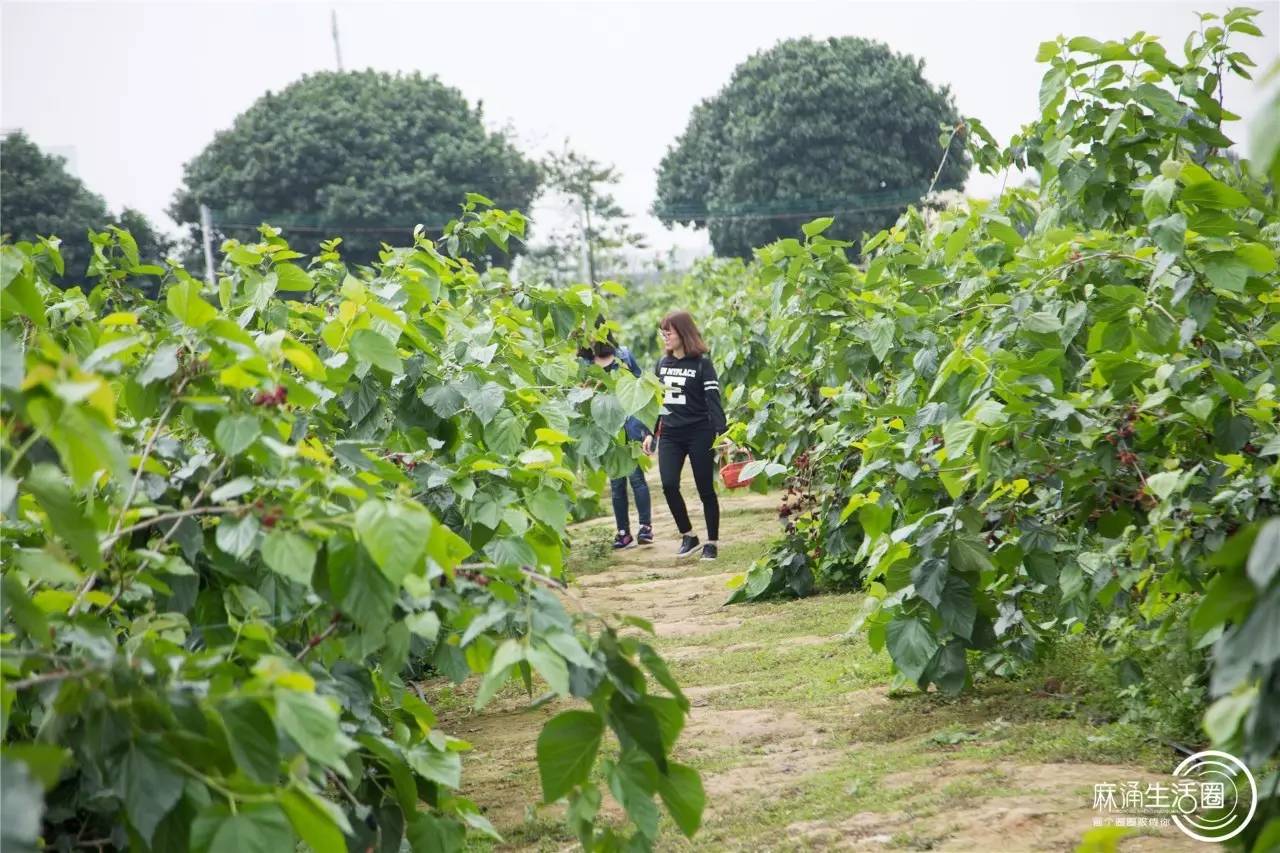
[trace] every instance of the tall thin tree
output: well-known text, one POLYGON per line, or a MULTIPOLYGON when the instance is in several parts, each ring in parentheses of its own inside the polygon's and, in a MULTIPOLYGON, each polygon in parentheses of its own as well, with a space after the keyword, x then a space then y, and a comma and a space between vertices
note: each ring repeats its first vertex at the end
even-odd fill
POLYGON ((543 162, 547 188, 571 198, 576 208, 579 247, 586 259, 588 280, 596 282, 600 264, 623 247, 643 248, 644 244, 641 236, 633 231, 627 222, 627 215, 608 188, 617 185, 621 177, 614 166, 597 161, 565 146, 563 151, 549 155, 543 162))

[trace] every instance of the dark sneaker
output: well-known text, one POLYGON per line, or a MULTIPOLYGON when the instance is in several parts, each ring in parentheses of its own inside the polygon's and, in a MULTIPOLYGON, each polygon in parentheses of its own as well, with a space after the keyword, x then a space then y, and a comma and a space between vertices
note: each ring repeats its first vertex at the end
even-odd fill
POLYGON ((641 525, 636 538, 639 545, 648 545, 653 543, 653 536, 652 527, 649 525, 641 525))
POLYGON ((718 556, 718 550, 717 545, 708 543, 702 547, 701 560, 715 560, 718 556))
POLYGON ((677 557, 686 557, 696 553, 699 545, 699 538, 691 534, 683 534, 682 541, 680 547, 677 552, 677 557))
POLYGON ((620 550, 629 548, 635 546, 635 541, 629 532, 621 531, 616 536, 612 546, 614 550, 620 550))

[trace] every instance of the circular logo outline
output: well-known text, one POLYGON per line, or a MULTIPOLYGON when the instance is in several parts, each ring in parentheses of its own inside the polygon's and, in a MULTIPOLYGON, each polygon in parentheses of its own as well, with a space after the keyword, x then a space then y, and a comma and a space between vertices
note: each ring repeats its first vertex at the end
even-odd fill
MULTIPOLYGON (((1172 820, 1184 833, 1193 839, 1210 843, 1220 843, 1230 840, 1248 826, 1256 810, 1258 797, 1256 781, 1247 766, 1236 757, 1228 753, 1216 750, 1205 750, 1192 755, 1183 760, 1173 772, 1174 777, 1188 776, 1206 766, 1225 766, 1219 761, 1205 761, 1206 758, 1224 759, 1242 771, 1249 784, 1251 799, 1248 813, 1240 824, 1228 834, 1214 837, 1201 835, 1185 824, 1184 819, 1197 829, 1203 828, 1191 821, 1186 815, 1176 814, 1172 815, 1172 820)), ((1235 805, 1238 805, 1239 787, 1232 813, 1233 818, 1235 805)))

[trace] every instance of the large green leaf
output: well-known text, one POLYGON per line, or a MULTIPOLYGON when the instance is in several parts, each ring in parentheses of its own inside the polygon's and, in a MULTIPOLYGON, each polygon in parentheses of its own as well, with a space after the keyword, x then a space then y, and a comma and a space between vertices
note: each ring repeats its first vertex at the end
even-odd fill
POLYGON ((1238 622, 1257 598, 1257 591, 1245 575, 1234 572, 1220 574, 1212 580, 1192 613, 1190 627, 1193 635, 1198 641, 1214 629, 1230 621, 1238 622))
MULTIPOLYGON (((1240 451, 1248 442, 1253 430, 1253 421, 1245 416, 1234 416, 1230 417, 1222 416, 1215 425, 1214 436, 1214 446, 1220 453, 1234 453, 1240 451)), ((1223 381, 1224 386, 1229 385, 1223 381)))
POLYGON ((1176 98, 1164 89, 1151 83, 1142 83, 1135 88, 1133 93, 1136 100, 1156 111, 1161 117, 1170 122, 1175 122, 1179 120, 1185 111, 1185 107, 1178 102, 1176 98))
POLYGON ((1182 254, 1187 226, 1186 217, 1180 213, 1176 213, 1150 222, 1150 228, 1153 240, 1161 250, 1175 254, 1182 254))
POLYGON ((273 530, 262 542, 261 551, 265 564, 274 572, 304 586, 310 586, 318 548, 311 540, 296 532, 279 530, 273 530))
POLYGON ((177 356, 178 346, 174 344, 170 344, 159 347, 151 356, 142 371, 138 374, 135 381, 140 385, 145 386, 157 381, 168 378, 178 371, 179 365, 177 356))
POLYGON ((1164 214, 1168 211, 1172 198, 1177 186, 1174 180, 1164 176, 1155 176, 1143 191, 1143 209, 1148 219, 1154 219, 1164 214))
POLYGON ((895 325, 892 319, 885 317, 879 317, 870 325, 870 342, 873 354, 878 361, 883 362, 893 344, 895 325))
POLYGON ((489 424, 503 407, 505 402, 505 389, 500 385, 494 382, 488 382, 478 388, 466 393, 465 398, 468 405, 482 424, 489 424))
POLYGON ((197 329, 202 328, 214 320, 218 311, 201 297, 201 286, 198 281, 189 278, 170 287, 166 297, 168 309, 175 317, 187 325, 197 329))
POLYGON ((228 555, 237 559, 243 559, 251 553, 257 540, 260 529, 259 521, 251 514, 238 519, 228 516, 224 517, 217 526, 215 540, 218 548, 228 555))
POLYGON ((592 399, 590 405, 591 416, 596 424, 608 433, 615 433, 621 430, 627 414, 615 395, 604 393, 598 393, 592 399))
POLYGON ((362 545, 389 580, 398 585, 407 574, 421 572, 424 567, 422 559, 435 522, 428 511, 419 506, 390 501, 368 500, 360 506, 355 515, 356 528, 362 545))
POLYGON ((403 364, 394 345, 386 336, 368 329, 362 329, 356 331, 351 337, 350 347, 352 352, 359 361, 373 365, 394 375, 403 373, 403 364))
MULTIPOLYGON (((474 707, 478 711, 488 704, 509 678, 513 667, 526 659, 526 648, 523 643, 513 638, 508 638, 502 642, 487 667, 487 671, 476 692, 474 707)), ((491 607, 488 614, 473 621, 462 638, 461 645, 466 645, 469 641, 505 618, 505 613, 495 607, 491 607)))
POLYGON ((1244 194, 1216 180, 1208 180, 1192 184, 1183 189, 1181 196, 1181 200, 1186 203, 1206 207, 1229 209, 1249 206, 1249 200, 1244 194))
POLYGON ((524 538, 509 536, 493 540, 485 546, 484 551, 497 565, 512 566, 527 566, 536 564, 538 560, 537 552, 533 548, 524 538))
POLYGON ((587 711, 574 710, 563 712, 546 723, 538 737, 536 751, 544 802, 553 802, 568 794, 573 788, 586 782, 598 752, 604 728, 604 721, 597 713, 587 711))
POLYGON ((261 434, 261 425, 259 419, 251 415, 229 415, 219 421, 215 431, 215 438, 220 448, 229 455, 234 456, 244 452, 261 434))
POLYGON ((1258 672, 1274 664, 1280 657, 1280 591, 1273 589, 1266 594, 1261 595, 1241 623, 1232 627, 1214 647, 1214 667, 1210 682, 1210 690, 1213 695, 1223 695, 1256 678, 1258 672))
POLYGON ((938 650, 926 670, 924 677, 939 687, 943 692, 954 695, 963 690, 968 680, 968 672, 964 642, 960 640, 952 640, 938 650))
POLYGON ((643 750, 653 759, 659 770, 665 772, 667 765, 667 759, 658 718, 652 707, 642 703, 629 701, 621 692, 614 692, 610 702, 610 722, 619 738, 624 744, 631 742, 643 750))
POLYGON ((222 719, 226 732, 228 745, 237 764, 245 774, 256 781, 266 784, 275 782, 278 776, 280 761, 275 723, 260 702, 250 699, 232 701, 222 708, 222 719))
POLYGON ((527 660, 553 691, 562 696, 570 695, 570 679, 568 667, 563 658, 547 646, 535 642, 527 651, 527 660))
POLYGON ((945 560, 937 558, 929 558, 919 562, 912 570, 912 580, 917 594, 936 608, 941 608, 948 575, 948 565, 945 560))
MULTIPOLYGON (((1036 582, 1051 586, 1057 582, 1059 570, 1059 566, 1053 555, 1048 553, 1039 552, 1025 555, 1023 561, 1028 573, 1036 582)), ((1124 529, 1123 518, 1111 519, 1105 516, 1099 520, 1099 531, 1106 535, 1103 529, 1105 524, 1118 524, 1120 533, 1124 529)))
POLYGON ((994 568, 989 551, 982 542, 963 535, 956 535, 952 541, 949 553, 950 563, 957 571, 971 573, 979 573, 994 568))
POLYGON ((128 752, 123 763, 123 775, 124 799, 130 822, 142 838, 150 844, 158 824, 177 803, 182 795, 183 778, 159 757, 154 757, 136 743, 128 752))
POLYGON ((1046 312, 1036 312, 1025 318, 1024 325, 1029 331, 1040 333, 1056 333, 1062 330, 1063 325, 1060 319, 1054 314, 1046 312))
POLYGON ((1277 263, 1275 251, 1260 243, 1245 243, 1236 247, 1233 254, 1254 272, 1259 273, 1267 273, 1276 269, 1277 263))
POLYGON ((422 744, 406 752, 406 757, 411 768, 422 777, 451 788, 460 787, 462 766, 461 757, 457 752, 438 749, 428 744, 422 744))
POLYGON ((657 769, 645 753, 634 749, 625 752, 611 769, 608 775, 609 787, 614 796, 637 826, 641 834, 650 839, 656 838, 660 814, 654 800, 657 781, 657 769))
POLYGON ((334 804, 295 786, 285 791, 280 795, 280 804, 295 832, 314 853, 346 853, 348 848, 343 832, 350 833, 351 829, 345 816, 334 804))
POLYGON ((473 549, 467 541, 443 524, 434 524, 431 529, 427 546, 427 556, 432 561, 443 571, 451 572, 467 557, 473 553, 473 549))
POLYGON ((977 613, 973 585, 962 576, 952 573, 947 576, 938 609, 944 628, 959 637, 966 639, 971 637, 977 613))
POLYGON ((802 225, 802 231, 806 237, 812 238, 821 234, 829 228, 835 221, 833 217, 822 217, 813 220, 802 225))
POLYGON ((308 291, 314 289, 315 283, 310 274, 297 265, 290 263, 279 263, 274 266, 273 270, 277 277, 277 289, 284 291, 308 291))
POLYGON ((283 689, 276 694, 276 717, 280 726, 307 756, 345 776, 349 774, 344 758, 355 745, 348 737, 340 732, 337 713, 327 701, 312 693, 283 689))
POLYGON ((1214 287, 1235 293, 1240 293, 1244 291, 1247 278, 1251 271, 1249 265, 1233 255, 1225 253, 1216 253, 1208 258, 1204 265, 1205 275, 1214 287))
MULTIPOLYGON (((644 666, 663 687, 667 689, 682 707, 687 709, 688 703, 682 691, 665 662, 656 651, 646 644, 642 644, 639 651, 640 660, 644 666)), ((657 698, 650 696, 650 700, 657 698)))
POLYGON ((654 400, 655 389, 644 377, 635 377, 627 371, 623 371, 617 376, 616 394, 623 411, 627 415, 634 415, 642 411, 654 400))
POLYGON ((530 496, 528 502, 529 512, 536 518, 557 530, 563 530, 569 517, 569 509, 562 494, 551 489, 544 487, 539 489, 530 496))
POLYGON ((50 532, 67 542, 87 567, 91 569, 101 568, 102 562, 98 540, 93 523, 79 505, 69 485, 55 466, 43 463, 33 467, 23 482, 23 486, 34 495, 41 508, 48 516, 51 527, 50 532))
POLYGON ((1064 66, 1055 66, 1048 71, 1042 79, 1039 91, 1039 104, 1042 111, 1047 111, 1062 98, 1067 76, 1064 66))
POLYGON ((191 841, 193 850, 215 853, 277 853, 295 848, 295 841, 288 819, 278 805, 243 805, 234 813, 229 812, 222 805, 209 807, 198 817, 191 830, 191 841))
POLYGON ((341 610, 366 631, 378 631, 384 629, 390 621, 392 608, 399 590, 376 565, 364 550, 356 547, 351 540, 339 541, 328 546, 328 582, 341 610))
POLYGON ((33 602, 17 573, 10 572, 0 575, 0 589, 9 618, 24 632, 32 642, 42 646, 52 645, 53 632, 44 611, 33 602))
POLYGON ((518 417, 509 411, 499 411, 491 421, 485 426, 484 435, 486 445, 493 452, 504 458, 515 457, 523 446, 523 439, 525 430, 524 425, 518 417))
POLYGON ((676 824, 684 835, 691 838, 700 828, 706 800, 705 792, 699 774, 693 768, 672 762, 665 773, 660 773, 658 777, 658 792, 676 824))
POLYGON ((6 244, 0 247, 0 290, 7 289, 22 272, 28 261, 26 256, 14 246, 6 244))
POLYGON ((954 420, 948 422, 943 428, 943 437, 948 457, 953 459, 963 455, 968 449, 977 431, 977 427, 973 422, 962 420, 954 420))
POLYGON ((901 672, 913 681, 919 681, 930 661, 938 649, 938 642, 926 623, 919 618, 898 613, 888 624, 886 634, 886 645, 895 664, 901 672))
POLYGON ((1185 486, 1184 477, 1180 471, 1165 471, 1152 474, 1147 478, 1146 484, 1149 491, 1158 498, 1162 500, 1168 499, 1172 494, 1185 486))
POLYGON ((410 849, 414 851, 440 851, 440 853, 453 853, 464 849, 465 830, 462 824, 454 820, 445 819, 426 811, 417 811, 407 825, 406 834, 410 849))

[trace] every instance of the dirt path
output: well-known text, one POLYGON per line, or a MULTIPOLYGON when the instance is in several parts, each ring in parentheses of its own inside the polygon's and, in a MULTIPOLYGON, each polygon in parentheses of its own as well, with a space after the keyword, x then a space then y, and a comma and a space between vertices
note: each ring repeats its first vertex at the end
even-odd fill
MULTIPOLYGON (((1140 733, 1116 724, 1093 724, 1072 690, 1071 674, 1061 674, 1062 692, 1042 693, 1043 677, 1033 683, 985 682, 959 699, 892 690, 887 656, 873 652, 862 637, 844 638, 860 596, 830 595, 795 601, 723 608, 726 580, 747 568, 776 532, 775 497, 736 492, 722 496, 721 560, 684 562, 674 559, 675 530, 654 487, 656 545, 611 555, 602 571, 579 576, 573 587, 596 612, 626 612, 654 622, 658 646, 694 706, 675 753, 702 773, 708 800, 702 831, 690 842, 664 818, 659 850, 1073 850, 1101 813, 1091 809, 1094 784, 1166 781, 1172 756, 1151 745, 1140 733)), ((570 704, 527 709, 527 697, 509 692, 479 715, 465 711, 468 687, 458 688, 456 712, 445 714, 451 731, 475 744, 464 770, 465 793, 480 801, 507 842, 498 849, 559 850, 577 847, 563 829, 559 807, 530 807, 539 797, 533 744, 544 721, 570 704)), ((1120 844, 1121 851, 1192 850, 1195 843, 1174 828, 1144 827, 1120 844)), ((577 525, 574 541, 598 540, 613 533, 608 518, 577 525)), ((436 694, 448 707, 449 689, 436 694)))

